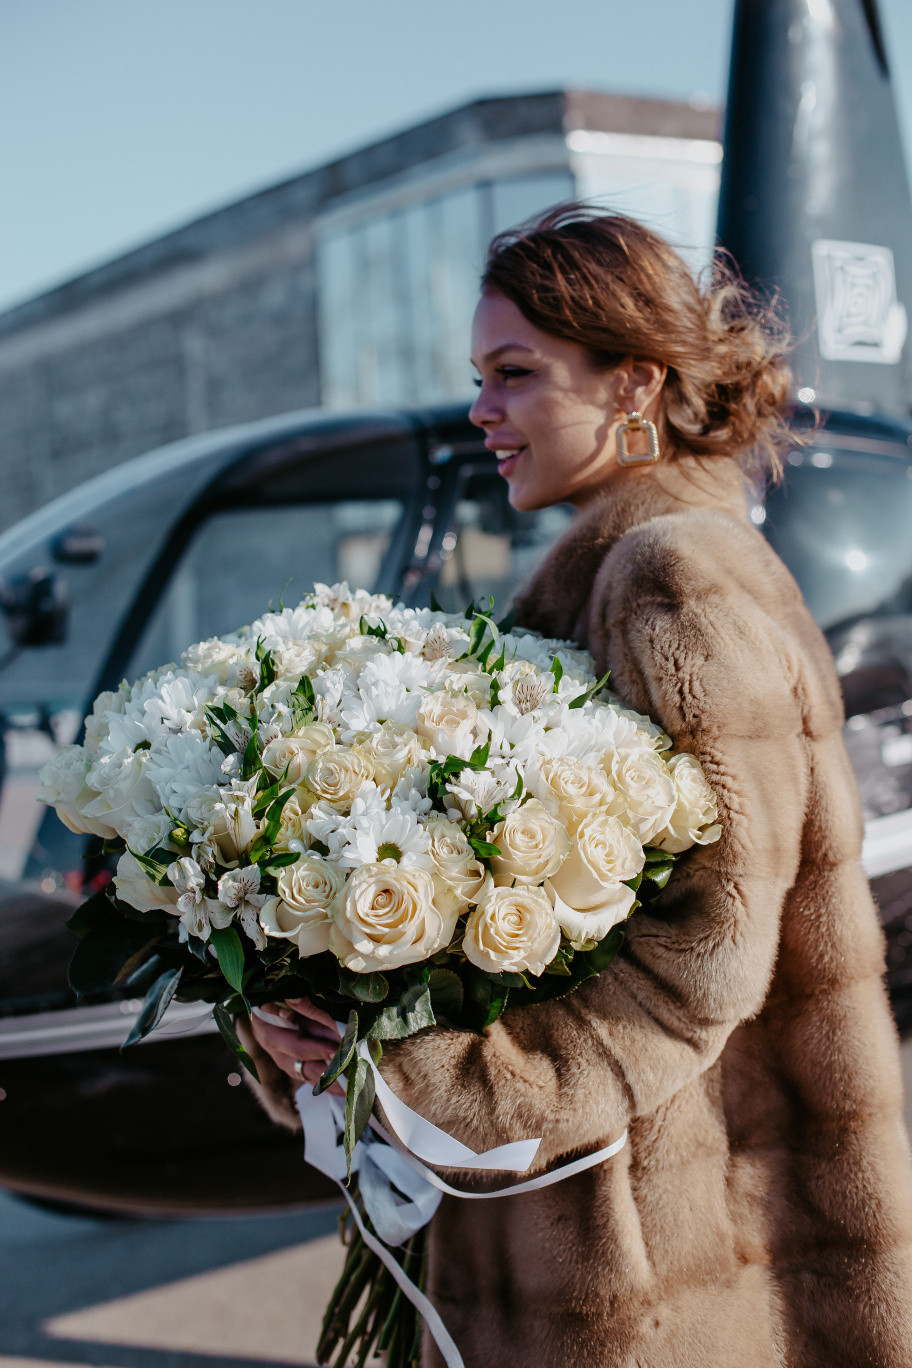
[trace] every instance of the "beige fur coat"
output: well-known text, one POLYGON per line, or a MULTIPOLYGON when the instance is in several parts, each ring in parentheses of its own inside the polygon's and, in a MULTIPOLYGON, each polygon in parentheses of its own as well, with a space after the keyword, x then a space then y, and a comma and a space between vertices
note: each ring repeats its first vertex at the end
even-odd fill
MULTIPOLYGON (((623 954, 608 971, 559 1003, 509 1011, 482 1038, 437 1028, 387 1050, 382 1074, 409 1105, 477 1150, 540 1134, 543 1168, 602 1146, 629 1126, 629 1143, 615 1158, 546 1190, 500 1201, 465 1202, 445 1197, 431 1228, 429 1291, 471 1368, 912 1368, 912 1190, 896 1036, 882 983, 883 949, 878 921, 860 861, 862 825, 854 780, 841 740, 842 702, 828 649, 788 572, 746 517, 743 480, 734 464, 721 460, 626 472, 551 551, 519 602, 521 623, 587 644, 615 690, 699 758, 720 802, 722 841, 687 853, 662 897, 633 916, 623 954)), ((269 1068, 265 1101, 279 1119, 291 1120, 289 1081, 269 1068)), ((441 1362, 429 1344, 425 1362, 441 1362)))

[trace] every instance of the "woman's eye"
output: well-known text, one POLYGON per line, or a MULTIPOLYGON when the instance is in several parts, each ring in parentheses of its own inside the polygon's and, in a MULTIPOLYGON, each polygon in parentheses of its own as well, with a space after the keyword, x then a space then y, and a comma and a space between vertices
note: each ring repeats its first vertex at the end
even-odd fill
MULTIPOLYGON (((511 366, 504 366, 496 368, 496 374, 500 376, 502 380, 507 381, 515 379, 520 379, 530 374, 530 370, 526 368, 511 366)), ((476 388, 482 388, 483 380, 474 376, 472 382, 476 388)))

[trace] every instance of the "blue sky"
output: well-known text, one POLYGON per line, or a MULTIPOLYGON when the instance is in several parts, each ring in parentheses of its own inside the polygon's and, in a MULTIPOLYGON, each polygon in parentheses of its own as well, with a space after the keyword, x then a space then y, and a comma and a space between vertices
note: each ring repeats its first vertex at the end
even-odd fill
MULTIPOLYGON (((702 96, 721 102, 727 79, 731 0, 481 0, 102 0, 0 0, 0 310, 25 299, 196 216, 386 134, 479 96, 571 86, 679 98, 702 96)), ((912 146, 912 2, 881 0, 907 150, 912 146)))

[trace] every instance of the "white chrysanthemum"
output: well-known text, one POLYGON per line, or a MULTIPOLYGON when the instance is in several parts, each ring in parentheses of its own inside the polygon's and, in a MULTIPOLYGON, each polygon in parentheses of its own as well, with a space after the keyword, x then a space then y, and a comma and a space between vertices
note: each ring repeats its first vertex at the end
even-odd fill
POLYGON ((215 785, 221 776, 222 753, 199 732, 191 731, 175 735, 158 738, 147 753, 146 773, 161 806, 176 814, 182 814, 189 801, 201 790, 215 785))
POLYGON ((194 672, 178 673, 171 670, 158 679, 149 679, 133 688, 121 715, 111 717, 107 737, 101 741, 101 752, 110 753, 125 748, 135 749, 137 745, 205 726, 204 709, 215 696, 218 682, 215 676, 203 677, 194 672))
POLYGON ((240 665, 249 662, 248 654, 241 651, 235 643, 221 638, 213 637, 190 646, 181 657, 181 664, 188 670, 206 676, 215 675, 221 683, 226 683, 231 673, 240 665))

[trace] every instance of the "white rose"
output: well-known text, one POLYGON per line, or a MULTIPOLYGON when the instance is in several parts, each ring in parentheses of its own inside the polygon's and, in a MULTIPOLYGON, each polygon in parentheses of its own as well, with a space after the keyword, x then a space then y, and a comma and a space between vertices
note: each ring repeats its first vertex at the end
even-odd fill
POLYGON ((445 757, 451 754, 468 760, 477 745, 481 729, 480 717, 476 704, 464 694, 450 694, 439 690, 425 698, 418 711, 415 724, 415 731, 428 741, 438 756, 445 757))
POLYGON ((285 802, 280 815, 280 826, 274 842, 274 849, 281 852, 292 850, 302 851, 310 844, 306 823, 308 815, 314 803, 314 798, 306 789, 301 788, 285 802))
POLYGON ((181 656, 181 663, 185 668, 195 671, 204 676, 215 675, 223 685, 227 681, 232 668, 247 658, 236 644, 214 637, 191 645, 181 656))
POLYGON ((459 913, 475 898, 485 881, 485 869, 477 858, 460 826, 441 817, 433 817, 428 820, 426 828, 429 839, 428 851, 434 863, 435 900, 441 908, 459 913))
POLYGON ((40 772, 36 799, 55 808, 60 819, 68 829, 78 834, 94 834, 106 839, 113 839, 118 833, 110 823, 84 814, 84 807, 98 797, 97 791, 86 783, 93 760, 80 745, 69 745, 61 748, 40 772))
POLYGON ((625 800, 624 816, 643 845, 648 844, 656 834, 665 827, 674 810, 677 798, 675 784, 665 761, 653 749, 644 748, 625 753, 616 754, 609 758, 611 779, 625 800))
POLYGON ((296 864, 283 869, 277 879, 278 896, 268 899, 260 911, 259 921, 268 937, 285 937, 296 945, 300 958, 315 955, 328 950, 332 923, 330 907, 343 882, 340 872, 330 863, 316 856, 303 855, 296 864))
POLYGON ((594 812, 606 812, 613 815, 623 810, 624 802, 602 769, 571 758, 549 757, 542 760, 528 775, 528 787, 550 812, 558 817, 573 835, 585 817, 594 812))
POLYGON ((291 786, 303 783, 307 766, 319 755, 331 750, 336 743, 332 728, 324 723, 313 722, 305 725, 297 735, 280 737, 268 742, 262 753, 262 765, 275 779, 285 779, 291 786))
POLYGON ((455 930, 456 914, 442 911, 434 901, 434 881, 426 870, 383 861, 362 865, 354 871, 333 903, 333 924, 330 934, 330 949, 347 968, 355 972, 381 971, 424 960, 448 946, 455 930))
POLYGON ((462 948, 468 959, 477 967, 490 973, 509 972, 540 975, 558 951, 560 944, 560 928, 551 903, 541 888, 521 886, 513 888, 496 886, 492 882, 483 890, 477 906, 468 916, 462 948))
POLYGON ((305 781, 307 788, 319 798, 333 806, 349 806, 362 785, 373 777, 373 772, 369 761, 360 751, 341 746, 317 756, 306 768, 305 781))
POLYGON ((146 873, 128 851, 120 856, 113 880, 118 898, 140 911, 164 910, 177 916, 178 892, 173 887, 157 885, 146 873))
POLYGON ((514 810, 494 830, 488 839, 501 849, 501 855, 492 857, 491 866, 496 884, 540 884, 557 870, 570 852, 571 844, 566 827, 546 809, 538 799, 531 799, 514 810))
POLYGON ((422 762, 423 754, 417 734, 407 725, 393 721, 386 721, 363 741, 359 742, 356 749, 364 755, 372 767, 375 781, 381 789, 393 789, 407 770, 419 766, 422 762))
POLYGON ((87 776, 87 785, 97 791, 97 796, 83 806, 82 815, 114 829, 115 833, 125 838, 135 818, 151 815, 160 809, 151 783, 145 772, 148 751, 121 750, 96 759, 87 776))
POLYGON ((652 839, 652 843, 673 854, 679 853, 695 844, 708 844, 718 840, 721 834, 717 800, 696 758, 689 754, 677 754, 666 763, 675 785, 676 797, 675 807, 665 827, 652 839))
POLYGON ((644 867, 645 857, 642 847, 634 834, 619 818, 604 814, 593 814, 580 825, 571 854, 545 886, 563 930, 574 944, 601 940, 616 923, 626 918, 635 900, 635 894, 621 881, 633 878, 644 867))
POLYGON ((109 731, 111 716, 122 716, 128 695, 124 692, 103 691, 94 701, 91 715, 85 721, 84 749, 94 756, 109 731))
POLYGON ((273 654, 278 677, 290 679, 297 683, 303 675, 310 672, 319 662, 320 654, 310 641, 289 641, 284 642, 279 650, 273 654))

